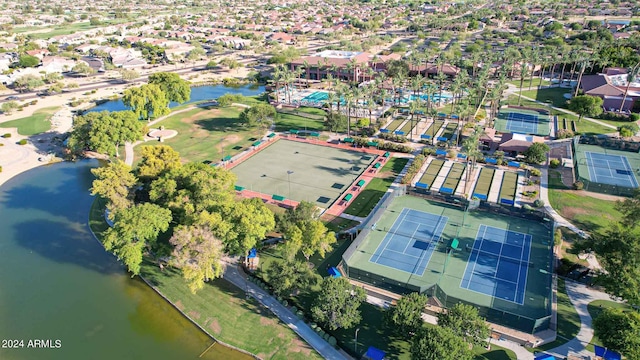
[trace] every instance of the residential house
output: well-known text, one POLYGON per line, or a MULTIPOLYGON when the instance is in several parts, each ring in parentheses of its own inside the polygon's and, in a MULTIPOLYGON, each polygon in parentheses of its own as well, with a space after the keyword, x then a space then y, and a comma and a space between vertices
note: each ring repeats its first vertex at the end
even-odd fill
POLYGON ((603 99, 603 106, 605 111, 618 111, 622 108, 622 112, 630 112, 633 108, 635 103, 640 97, 640 77, 634 78, 629 85, 626 69, 616 68, 608 68, 603 74, 589 75, 583 76, 580 85, 583 92, 587 95, 597 96, 603 99), (625 93, 628 84, 629 86, 627 96, 625 100, 625 93), (623 98, 625 101, 622 105, 623 98))
POLYGON ((306 56, 293 60, 290 65, 292 71, 303 70, 306 75, 303 77, 313 80, 318 80, 325 79, 330 74, 335 78, 343 80, 350 80, 356 82, 364 81, 367 74, 366 69, 370 67, 369 62, 372 57, 370 53, 362 52, 326 50, 311 56, 306 56))

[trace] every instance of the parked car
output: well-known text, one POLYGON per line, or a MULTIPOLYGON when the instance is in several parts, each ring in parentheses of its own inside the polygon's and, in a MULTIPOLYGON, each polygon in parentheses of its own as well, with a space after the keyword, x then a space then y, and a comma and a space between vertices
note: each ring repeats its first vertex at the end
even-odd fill
POLYGON ((8 100, 19 100, 19 97, 12 95, 13 96, 9 96, 5 99, 8 100))

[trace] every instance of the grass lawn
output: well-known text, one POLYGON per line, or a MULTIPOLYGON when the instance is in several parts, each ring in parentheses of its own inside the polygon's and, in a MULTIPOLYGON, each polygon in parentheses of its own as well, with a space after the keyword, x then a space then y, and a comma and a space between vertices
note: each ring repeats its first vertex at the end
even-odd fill
MULTIPOLYGON (((180 153, 182 159, 195 162, 209 161, 216 162, 228 155, 234 155, 250 147, 252 143, 264 134, 257 129, 248 129, 238 122, 238 117, 242 109, 231 106, 222 108, 197 108, 173 115, 155 125, 156 127, 163 126, 167 129, 179 131, 177 136, 166 140, 162 143, 154 141, 145 143, 145 145, 156 145, 163 144, 168 145, 180 153)), ((135 149, 135 158, 139 161, 142 147, 138 145, 135 149)))
POLYGON ((578 191, 568 190, 561 190, 549 188, 549 197, 550 205, 564 217, 582 229, 589 232, 597 231, 606 227, 610 223, 619 219, 622 215, 614 209, 615 203, 614 201, 603 200, 586 196, 578 191))
POLYGON ((382 197, 397 176, 402 170, 408 161, 406 158, 391 158, 383 167, 380 171, 380 176, 371 180, 352 202, 345 211, 345 213, 355 216, 366 217, 371 211, 382 197))
POLYGON ((565 108, 567 99, 564 96, 564 94, 571 93, 572 90, 567 88, 561 88, 553 88, 535 89, 522 91, 522 95, 536 100, 543 103, 548 103, 553 105, 553 106, 565 108))
MULTIPOLYGON (((605 309, 608 308, 617 308, 622 309, 625 311, 633 311, 632 307, 625 303, 618 303, 613 301, 605 300, 596 300, 588 304, 588 311, 593 320, 605 309)), ((590 343, 585 348, 589 351, 594 352, 594 345, 604 346, 601 341, 595 334, 590 343)))
POLYGON ((325 224, 330 231, 338 232, 344 230, 352 228, 358 225, 359 222, 343 218, 330 215, 324 215, 320 218, 325 222, 325 224))
POLYGON ((572 305, 566 292, 564 280, 559 278, 558 281, 557 304, 558 327, 557 338, 554 342, 549 343, 536 348, 527 348, 530 352, 545 351, 561 345, 574 338, 579 333, 581 321, 578 314, 574 306, 572 305))
POLYGON ((6 122, 0 123, 0 128, 17 128, 18 134, 26 136, 30 136, 46 132, 51 129, 51 123, 49 120, 52 114, 54 114, 60 107, 47 107, 36 111, 30 116, 6 122))
POLYGON ((62 35, 66 35, 74 33, 88 30, 109 25, 117 24, 122 23, 129 21, 129 19, 113 19, 109 20, 103 21, 101 25, 96 26, 92 25, 88 22, 82 22, 65 25, 62 25, 48 28, 52 30, 48 32, 44 32, 32 33, 28 35, 35 39, 49 39, 55 36, 62 35))
POLYGON ((291 129, 306 130, 316 131, 320 131, 324 130, 324 120, 315 120, 308 118, 287 113, 283 113, 279 112, 277 116, 275 123, 276 127, 276 131, 287 131, 291 129))
MULTIPOLYGON (((219 340, 258 355, 262 358, 275 359, 322 359, 319 355, 290 329, 280 322, 278 318, 258 303, 255 299, 245 300, 244 291, 221 279, 217 279, 208 283, 195 296, 190 292, 178 270, 168 267, 163 272, 154 263, 143 261, 141 274, 177 307, 219 340)), ((104 210, 104 200, 98 199, 91 205, 89 225, 98 237, 107 227, 102 215, 104 210)))
MULTIPOLYGON (((522 83, 522 88, 536 87, 540 85, 540 78, 538 77, 533 77, 533 81, 531 83, 529 77, 526 77, 522 83)), ((520 79, 515 79, 513 80, 507 81, 507 83, 511 84, 519 88, 520 86, 520 79)), ((541 85, 542 86, 548 86, 552 84, 549 80, 543 79, 541 85)))

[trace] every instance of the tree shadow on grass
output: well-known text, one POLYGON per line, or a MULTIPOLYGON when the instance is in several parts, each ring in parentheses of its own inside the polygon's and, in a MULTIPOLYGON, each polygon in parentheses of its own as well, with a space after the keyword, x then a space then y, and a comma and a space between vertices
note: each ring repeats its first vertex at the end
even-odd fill
POLYGON ((199 126, 203 129, 209 131, 227 132, 231 131, 233 132, 242 131, 247 129, 244 125, 239 119, 235 118, 221 117, 213 118, 197 120, 193 123, 199 126))

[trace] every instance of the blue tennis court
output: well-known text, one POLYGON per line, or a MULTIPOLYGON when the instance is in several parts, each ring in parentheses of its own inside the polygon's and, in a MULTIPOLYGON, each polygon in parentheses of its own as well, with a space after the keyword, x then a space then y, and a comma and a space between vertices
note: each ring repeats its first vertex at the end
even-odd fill
POLYGON ((585 151, 586 163, 591 181, 599 183, 626 187, 633 188, 638 188, 638 182, 635 176, 632 168, 628 160, 625 156, 591 152, 585 151))
POLYGON ((372 256, 368 261, 420 276, 422 276, 425 270, 433 252, 448 221, 448 217, 424 212, 412 209, 404 208, 372 256))
POLYGON ((530 114, 517 113, 513 112, 509 112, 507 116, 507 120, 506 129, 511 132, 524 133, 529 134, 533 134, 537 133, 538 116, 530 114))
POLYGON ((531 235, 488 226, 480 225, 462 280, 460 287, 523 305, 526 286, 527 276, 530 265, 529 261, 531 248, 531 235))

